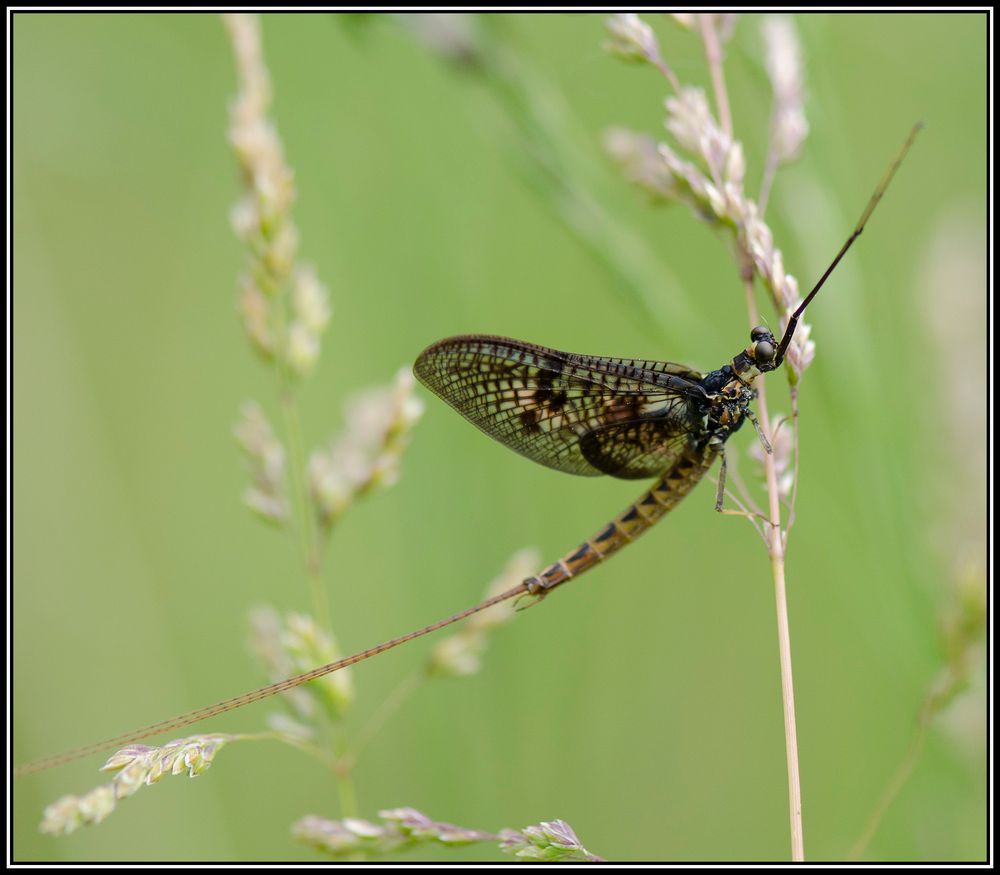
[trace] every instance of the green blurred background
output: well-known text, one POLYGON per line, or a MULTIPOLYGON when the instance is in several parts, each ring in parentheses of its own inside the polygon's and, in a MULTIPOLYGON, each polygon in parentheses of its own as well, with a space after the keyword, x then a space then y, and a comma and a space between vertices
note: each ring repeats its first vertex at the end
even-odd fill
MULTIPOLYGON (((245 256, 227 221, 240 186, 225 131, 235 80, 228 38, 215 15, 17 15, 14 19, 14 760, 21 763, 248 690, 264 680, 246 648, 246 613, 255 603, 308 611, 310 602, 292 538, 265 526, 240 505, 246 472, 231 430, 241 401, 256 397, 277 423, 273 377, 247 347, 234 290, 245 256)), ((833 256, 913 121, 928 124, 881 208, 810 314, 818 355, 801 388, 801 484, 787 564, 807 858, 843 860, 908 748, 922 700, 948 658, 942 634, 958 581, 985 575, 985 198, 986 18, 982 15, 808 15, 796 17, 804 46, 811 132, 801 161, 778 174, 768 216, 788 268, 806 287, 833 256)), ((600 155, 601 131, 620 124, 662 136, 663 79, 607 55, 599 15, 503 15, 495 35, 532 76, 545 118, 566 128, 596 173, 583 181, 626 239, 634 233, 664 267, 650 320, 620 295, 619 282, 522 177, 523 141, 490 87, 442 59, 392 17, 265 16, 262 26, 279 130, 296 175, 301 252, 330 287, 335 311, 317 371, 300 392, 307 445, 315 446, 342 427, 342 402, 360 388, 386 382, 428 343, 456 332, 500 333, 579 352, 666 359, 714 369, 745 345, 748 317, 726 245, 683 207, 652 210, 600 155)), ((642 542, 496 633, 477 677, 428 683, 373 740, 355 771, 363 816, 404 804, 467 827, 492 830, 564 818, 592 851, 613 860, 782 860, 788 857, 787 791, 772 582, 765 550, 746 521, 713 513, 713 486, 704 485, 642 542)), ((428 394, 398 485, 351 510, 335 535, 325 571, 341 645, 349 653, 471 604, 517 548, 536 544, 551 561, 637 497, 638 484, 566 477, 504 451, 428 394)), ((36 832, 45 804, 101 783, 100 756, 21 780, 14 786, 13 848, 16 860, 317 860, 289 838, 289 825, 304 814, 339 815, 330 776, 300 752, 263 741, 232 745, 198 782, 171 778, 123 803, 104 824, 58 840, 36 832)), ((866 853, 873 860, 982 860, 986 853, 985 695, 979 655, 967 691, 933 722, 923 754, 866 853)), ((764 155, 771 90, 761 65, 760 18, 745 15, 728 47, 727 71, 737 134, 745 143, 753 192, 764 155)), ((348 728, 354 733, 429 651, 426 639, 356 668, 357 703, 348 728)), ((654 16, 664 54, 684 81, 708 84, 696 37, 654 16)), ((273 701, 197 726, 198 731, 260 729, 273 701)), ((507 859, 486 847, 411 853, 403 859, 507 859)), ((748 480, 753 431, 745 428, 730 444, 748 480)), ((788 411, 784 379, 770 378, 770 410, 788 411)))

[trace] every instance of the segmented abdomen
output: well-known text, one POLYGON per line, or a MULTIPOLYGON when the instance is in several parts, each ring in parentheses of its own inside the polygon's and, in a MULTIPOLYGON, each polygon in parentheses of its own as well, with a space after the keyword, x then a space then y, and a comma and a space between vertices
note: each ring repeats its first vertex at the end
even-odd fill
POLYGON ((527 578, 524 582, 530 594, 543 595, 560 584, 581 574, 634 540, 659 520, 694 488, 719 454, 715 448, 707 445, 701 449, 692 448, 684 452, 645 494, 599 532, 576 549, 534 576, 527 578))

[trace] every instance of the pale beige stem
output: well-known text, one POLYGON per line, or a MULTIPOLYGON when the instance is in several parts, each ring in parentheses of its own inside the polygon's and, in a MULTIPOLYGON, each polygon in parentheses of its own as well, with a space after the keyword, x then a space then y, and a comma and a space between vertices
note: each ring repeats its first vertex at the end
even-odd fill
POLYGON ((706 57, 712 80, 719 116, 719 120, 723 130, 727 137, 732 138, 732 122, 728 94, 724 77, 722 51, 715 25, 714 13, 704 13, 699 15, 699 20, 702 38, 705 49, 706 57))
POLYGON ((774 151, 773 143, 769 142, 768 153, 765 164, 760 193, 758 200, 758 214, 762 220, 765 214, 771 188, 778 165, 777 157, 774 151))
MULTIPOLYGON (((801 807, 801 791, 798 756, 790 639, 785 581, 784 548, 781 532, 781 515, 780 498, 773 454, 764 454, 764 464, 768 493, 771 524, 767 533, 767 539, 775 590, 781 684, 785 732, 792 859, 796 862, 804 861, 804 840, 801 807)), ((765 390, 762 380, 758 388, 757 413, 763 432, 769 439, 774 436, 771 430, 765 390)), ((751 326, 759 324, 752 279, 744 275, 744 283, 751 326)))
MULTIPOLYGON (((771 529, 772 569, 775 587, 776 609, 778 628, 779 650, 786 744, 786 754, 789 790, 789 810, 793 861, 804 862, 804 846, 801 805, 801 793, 798 758, 791 652, 785 588, 784 557, 781 548, 779 527, 775 526, 771 529)), ((770 471, 769 482, 773 477, 773 464, 770 471)), ((769 483, 769 491, 774 488, 769 483)))

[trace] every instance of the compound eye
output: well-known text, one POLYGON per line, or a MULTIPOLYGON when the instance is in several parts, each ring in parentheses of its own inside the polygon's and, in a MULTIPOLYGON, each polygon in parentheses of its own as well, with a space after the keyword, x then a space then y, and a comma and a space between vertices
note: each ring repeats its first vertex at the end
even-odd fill
POLYGON ((761 340, 756 343, 754 351, 757 363, 769 363, 774 359, 776 351, 773 344, 765 340, 761 340))
POLYGON ((763 326, 758 326, 753 328, 750 334, 751 340, 756 341, 764 340, 766 338, 770 336, 770 330, 763 326))

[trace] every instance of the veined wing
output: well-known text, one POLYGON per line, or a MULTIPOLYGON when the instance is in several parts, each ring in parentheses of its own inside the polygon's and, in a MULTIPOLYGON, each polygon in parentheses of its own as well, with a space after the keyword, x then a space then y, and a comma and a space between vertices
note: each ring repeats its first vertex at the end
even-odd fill
POLYGON ((666 469, 691 442, 700 425, 695 403, 706 395, 698 383, 702 374, 681 365, 664 362, 598 357, 568 353, 503 337, 469 335, 445 339, 430 346, 418 357, 413 370, 420 381, 485 433, 519 453, 539 463, 564 472, 588 476, 606 474, 629 479, 654 476, 666 469))

